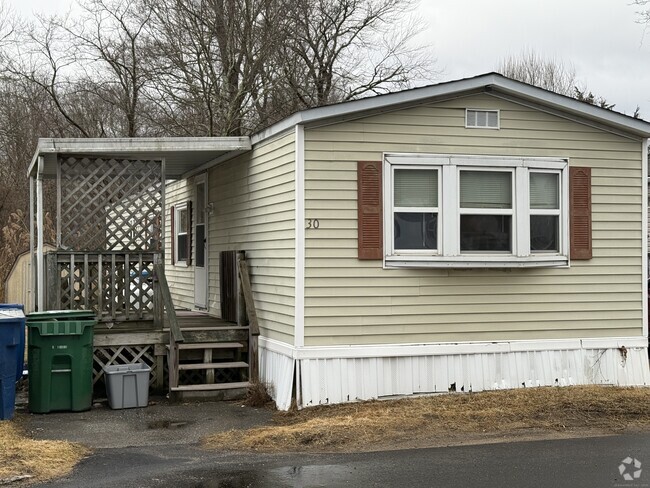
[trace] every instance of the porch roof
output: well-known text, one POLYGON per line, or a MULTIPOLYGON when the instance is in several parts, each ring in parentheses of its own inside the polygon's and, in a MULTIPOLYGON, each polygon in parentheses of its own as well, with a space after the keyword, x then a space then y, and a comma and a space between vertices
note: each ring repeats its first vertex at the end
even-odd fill
POLYGON ((214 161, 226 153, 247 151, 251 149, 251 141, 249 137, 196 137, 164 138, 40 138, 28 171, 29 176, 36 176, 38 171, 38 157, 43 156, 45 165, 41 170, 44 177, 55 177, 58 156, 68 156, 100 157, 120 159, 165 160, 165 178, 175 179, 188 172, 214 161))

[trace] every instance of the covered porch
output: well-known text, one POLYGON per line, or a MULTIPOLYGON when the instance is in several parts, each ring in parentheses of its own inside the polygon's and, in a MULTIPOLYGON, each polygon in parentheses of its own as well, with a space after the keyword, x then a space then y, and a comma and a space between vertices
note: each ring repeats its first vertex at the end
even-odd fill
POLYGON ((199 174, 228 155, 249 150, 251 146, 248 136, 224 138, 68 139, 40 139, 29 169, 30 187, 30 250, 34 263, 31 279, 36 311, 90 309, 98 318, 94 342, 94 382, 101 380, 103 365, 143 362, 152 368, 151 385, 159 391, 168 380, 171 389, 181 386, 185 375, 186 386, 197 385, 197 371, 203 380, 215 384, 219 377, 249 361, 241 357, 251 351, 244 313, 236 324, 202 313, 176 310, 165 275, 165 192, 167 183, 199 174), (45 252, 46 244, 53 236, 54 251, 45 252))

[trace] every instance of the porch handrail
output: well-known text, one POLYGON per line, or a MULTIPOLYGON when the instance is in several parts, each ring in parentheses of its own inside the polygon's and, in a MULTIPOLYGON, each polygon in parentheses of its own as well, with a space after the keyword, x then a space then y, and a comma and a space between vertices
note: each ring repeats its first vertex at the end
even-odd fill
POLYGON ((170 333, 169 336, 170 343, 169 344, 168 369, 170 390, 178 385, 179 380, 178 361, 178 343, 184 342, 184 338, 179 325, 172 298, 164 270, 164 265, 161 263, 155 263, 153 267, 154 271, 154 277, 158 284, 158 290, 162 300, 162 304, 167 313, 170 333))
POLYGON ((242 253, 239 253, 237 258, 238 262, 238 267, 246 308, 246 313, 248 316, 250 334, 256 336, 260 335, 258 320, 255 306, 252 291, 247 263, 242 253))
POLYGON ((163 264, 159 263, 154 264, 154 272, 159 284, 159 289, 162 299, 164 307, 167 313, 170 331, 170 337, 174 342, 179 343, 184 342, 184 338, 181 330, 178 321, 170 291, 164 270, 163 264))
POLYGON ((252 382, 259 382, 260 378, 259 371, 258 346, 258 338, 260 334, 259 326, 249 274, 244 252, 237 253, 237 265, 239 275, 242 293, 244 297, 245 306, 249 324, 249 368, 250 378, 252 382))

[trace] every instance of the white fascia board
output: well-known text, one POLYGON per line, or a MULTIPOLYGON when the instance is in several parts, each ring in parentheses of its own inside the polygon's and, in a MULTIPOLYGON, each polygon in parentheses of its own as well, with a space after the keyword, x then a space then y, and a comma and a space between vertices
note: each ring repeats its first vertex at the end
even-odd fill
POLYGON ((250 137, 167 137, 145 138, 42 138, 38 140, 37 148, 28 171, 30 175, 35 168, 35 162, 39 155, 59 153, 68 154, 100 154, 178 152, 235 151, 250 150, 252 146, 250 137))
POLYGON ((498 75, 493 87, 502 92, 529 99, 541 104, 546 105, 584 117, 600 121, 641 137, 650 137, 650 123, 607 109, 552 92, 498 75))
POLYGON ((488 342, 430 343, 422 344, 353 345, 345 346, 305 346, 298 348, 294 346, 260 336, 260 345, 270 350, 298 360, 305 359, 351 359, 389 357, 406 357, 475 354, 487 354, 517 352, 591 349, 634 348, 648 348, 647 337, 629 337, 582 338, 570 339, 544 340, 533 341, 523 340, 488 342))
POLYGON ((386 109, 418 103, 424 100, 453 96, 466 92, 483 90, 500 92, 528 100, 611 126, 640 137, 650 137, 650 123, 622 114, 564 96, 530 85, 509 79, 496 73, 488 73, 477 77, 458 80, 382 95, 305 110, 297 113, 251 136, 253 145, 293 126, 299 124, 305 125, 315 123, 326 119, 349 116, 361 112, 386 109))

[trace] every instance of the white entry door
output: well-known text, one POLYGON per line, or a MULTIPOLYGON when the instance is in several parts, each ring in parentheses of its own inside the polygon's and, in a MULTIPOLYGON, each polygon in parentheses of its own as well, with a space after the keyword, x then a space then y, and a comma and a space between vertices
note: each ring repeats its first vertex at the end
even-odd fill
POLYGON ((207 234, 207 220, 206 216, 207 202, 207 185, 205 175, 200 175, 195 178, 195 186, 196 204, 194 207, 194 233, 196 245, 196 249, 194 271, 194 286, 195 306, 198 308, 207 308, 208 278, 208 257, 207 234))

